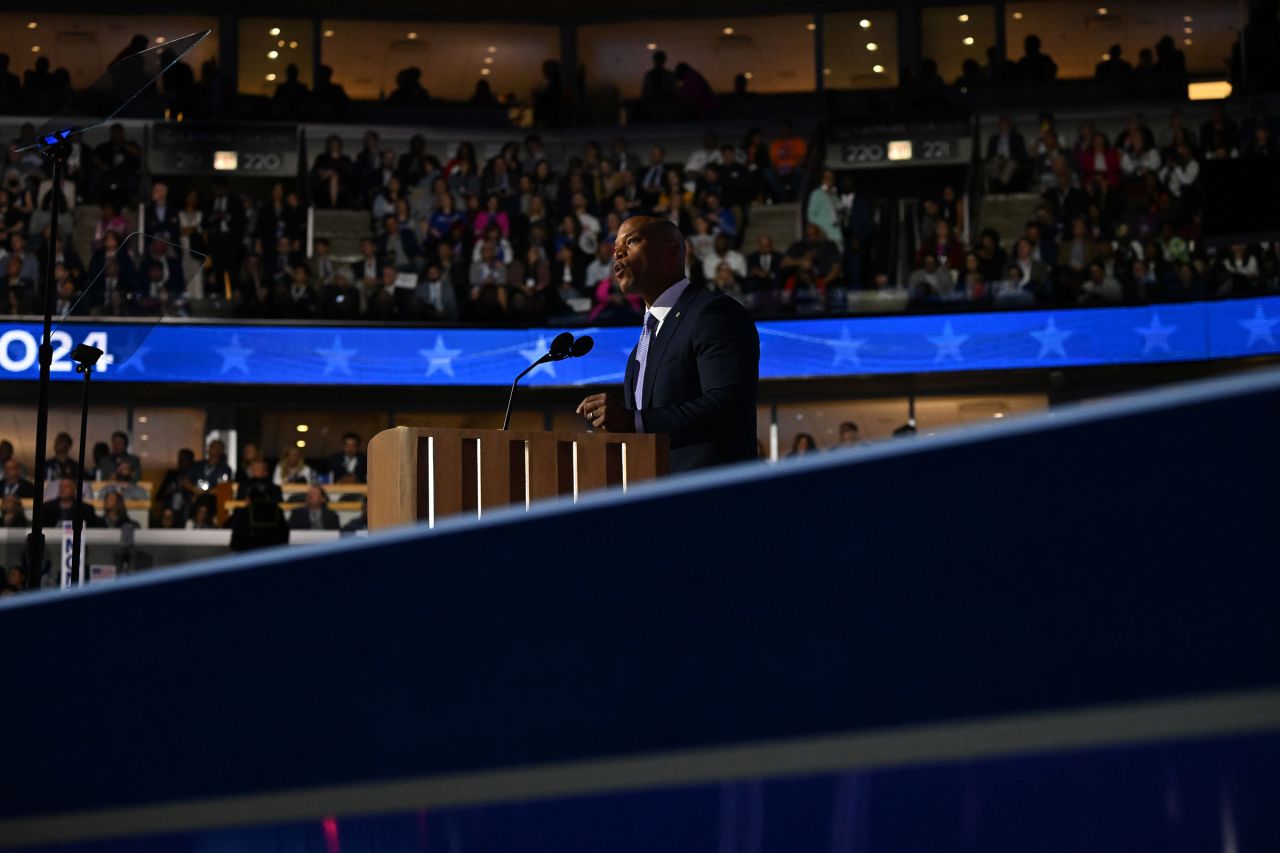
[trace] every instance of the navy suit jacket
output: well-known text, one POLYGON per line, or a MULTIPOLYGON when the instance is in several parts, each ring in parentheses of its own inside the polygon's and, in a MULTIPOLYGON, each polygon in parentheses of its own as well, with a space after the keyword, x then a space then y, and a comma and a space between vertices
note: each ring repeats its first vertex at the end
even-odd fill
MULTIPOLYGON (((758 458, 756 407, 760 342, 754 323, 745 308, 729 297, 690 285, 668 313, 650 347, 647 361, 641 414, 645 432, 664 433, 670 437, 670 470, 676 472, 758 458)), ((634 348, 628 361, 624 386, 626 408, 634 412, 638 365, 634 348)))

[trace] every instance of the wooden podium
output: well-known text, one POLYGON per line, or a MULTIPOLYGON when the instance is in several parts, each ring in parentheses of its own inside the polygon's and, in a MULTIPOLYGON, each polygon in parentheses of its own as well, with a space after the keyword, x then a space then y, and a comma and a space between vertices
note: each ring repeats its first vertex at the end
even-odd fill
POLYGON ((665 435, 398 427, 379 432, 368 444, 368 524, 370 531, 424 520, 434 527, 436 520, 457 513, 476 513, 511 505, 527 506, 538 499, 579 494, 594 489, 617 487, 667 474, 669 463, 668 439, 665 435))

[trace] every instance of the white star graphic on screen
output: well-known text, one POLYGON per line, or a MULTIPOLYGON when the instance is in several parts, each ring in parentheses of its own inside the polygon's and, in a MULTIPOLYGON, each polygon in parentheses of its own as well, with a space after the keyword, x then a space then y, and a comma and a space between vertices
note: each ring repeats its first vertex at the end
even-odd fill
POLYGON ((1170 354, 1169 337, 1177 330, 1177 326, 1166 326, 1162 324, 1157 312, 1153 312, 1150 324, 1146 327, 1135 327, 1133 331, 1144 338, 1143 355, 1158 349, 1170 354))
POLYGON ((451 349, 447 348, 441 335, 437 335, 434 348, 419 350, 420 354, 428 361, 428 367, 425 376, 429 377, 439 370, 450 377, 454 376, 452 361, 461 353, 461 349, 451 349))
POLYGON ((954 333, 951 322, 947 321, 944 325, 942 335, 926 337, 938 349, 934 362, 940 362, 948 358, 963 362, 963 356, 960 351, 960 347, 969 339, 970 335, 958 335, 954 333))
POLYGON ((324 375, 329 375, 335 371, 350 376, 352 372, 349 362, 350 359, 358 350, 343 347, 340 336, 336 336, 330 349, 319 349, 315 351, 326 360, 324 375))
POLYGON ((1075 333, 1071 331, 1061 330, 1057 328, 1055 319, 1051 316, 1046 326, 1043 330, 1029 332, 1030 335, 1040 343, 1040 349, 1037 358, 1042 359, 1051 354, 1066 358, 1063 343, 1075 333))
POLYGON ((229 345, 225 347, 216 347, 215 351, 222 357, 223 361, 220 373, 225 374, 236 368, 247 376, 249 372, 246 359, 254 350, 242 347, 238 334, 233 334, 229 345))
POLYGON ((1272 329, 1280 322, 1280 317, 1274 318, 1267 318, 1264 314, 1261 305, 1256 305, 1253 318, 1237 322, 1250 333, 1247 346, 1252 346, 1261 343, 1271 346, 1275 345, 1272 329))
MULTIPOLYGON (((142 372, 146 372, 145 359, 146 354, 152 350, 148 347, 140 346, 127 358, 119 366, 119 370, 133 369, 142 372)), ((101 364, 105 363, 114 364, 114 360, 110 355, 106 355, 98 362, 101 364), (106 361, 111 358, 110 362, 106 361)))
POLYGON ((847 325, 841 327, 841 336, 837 339, 828 339, 823 342, 834 350, 834 354, 831 366, 834 367, 845 362, 849 362, 855 367, 861 366, 858 350, 865 346, 867 342, 865 339, 851 339, 847 325))
MULTIPOLYGON (((540 358, 547 353, 549 345, 545 338, 540 336, 531 348, 518 350, 523 358, 530 363, 540 358)), ((543 371, 555 379, 554 363, 548 362, 537 366, 528 375, 532 377, 543 371)))

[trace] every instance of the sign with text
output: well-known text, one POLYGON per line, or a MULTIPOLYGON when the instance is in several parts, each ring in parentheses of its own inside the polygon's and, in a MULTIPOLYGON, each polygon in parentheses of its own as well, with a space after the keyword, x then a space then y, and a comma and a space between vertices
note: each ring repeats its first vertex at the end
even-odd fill
POLYGON ((297 177, 299 160, 299 135, 296 125, 268 125, 225 123, 211 125, 183 123, 158 123, 152 126, 152 144, 148 146, 148 167, 153 175, 204 175, 233 174, 242 176, 288 178, 297 177))

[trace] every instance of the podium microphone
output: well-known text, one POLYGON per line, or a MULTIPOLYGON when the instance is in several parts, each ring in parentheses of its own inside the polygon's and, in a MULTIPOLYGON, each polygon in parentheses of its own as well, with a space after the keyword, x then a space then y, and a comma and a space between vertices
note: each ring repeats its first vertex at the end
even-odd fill
POLYGON ((514 395, 518 382, 536 367, 544 363, 563 360, 574 355, 573 351, 581 341, 588 341, 585 347, 580 354, 584 354, 592 348, 592 342, 588 336, 575 342, 574 336, 568 332, 563 332, 554 338, 547 353, 536 360, 517 376, 512 384, 506 409, 502 430, 507 430, 509 426, 514 395))

